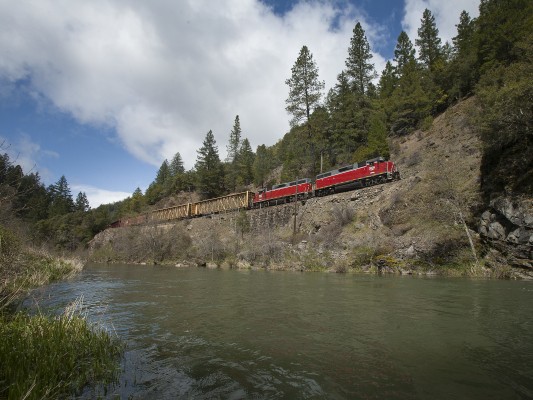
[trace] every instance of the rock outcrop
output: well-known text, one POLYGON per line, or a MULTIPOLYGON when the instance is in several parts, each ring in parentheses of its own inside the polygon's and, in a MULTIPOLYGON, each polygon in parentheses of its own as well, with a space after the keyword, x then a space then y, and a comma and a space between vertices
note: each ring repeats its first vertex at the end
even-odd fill
POLYGON ((505 256, 508 262, 514 266, 528 269, 533 271, 533 200, 525 198, 515 199, 508 197, 501 196, 490 201, 489 208, 484 211, 481 215, 479 225, 479 233, 485 242, 490 246, 495 248, 505 256))

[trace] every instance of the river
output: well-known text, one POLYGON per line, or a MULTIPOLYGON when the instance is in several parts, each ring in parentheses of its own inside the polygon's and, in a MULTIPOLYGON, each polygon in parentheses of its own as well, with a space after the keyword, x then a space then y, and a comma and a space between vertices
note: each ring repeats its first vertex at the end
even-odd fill
POLYGON ((127 344, 119 382, 104 394, 108 398, 159 399, 533 399, 533 282, 518 281, 315 273, 221 270, 123 265, 88 265, 78 277, 34 290, 26 305, 37 301, 41 310, 57 311, 81 296, 84 310, 90 320, 115 332, 127 344))

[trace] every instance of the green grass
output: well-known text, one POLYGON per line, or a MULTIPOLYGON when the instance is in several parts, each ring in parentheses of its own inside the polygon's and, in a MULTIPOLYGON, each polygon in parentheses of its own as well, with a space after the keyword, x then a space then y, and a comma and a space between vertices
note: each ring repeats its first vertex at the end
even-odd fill
POLYGON ((74 396, 89 384, 106 384, 116 379, 119 365, 118 359, 123 350, 120 342, 105 331, 89 324, 76 310, 79 306, 79 302, 74 303, 63 315, 55 317, 40 315, 29 316, 26 312, 15 311, 30 289, 72 276, 83 268, 83 264, 80 260, 59 258, 24 246, 22 239, 0 225, 0 399, 54 399, 74 396))
POLYGON ((73 313, 67 313, 57 317, 39 315, 31 316, 19 311, 13 315, 0 315, 0 398, 10 399, 48 399, 63 398, 77 393, 86 385, 96 383, 109 383, 116 379, 118 371, 118 358, 122 351, 121 344, 106 332, 91 325, 82 317, 73 313))

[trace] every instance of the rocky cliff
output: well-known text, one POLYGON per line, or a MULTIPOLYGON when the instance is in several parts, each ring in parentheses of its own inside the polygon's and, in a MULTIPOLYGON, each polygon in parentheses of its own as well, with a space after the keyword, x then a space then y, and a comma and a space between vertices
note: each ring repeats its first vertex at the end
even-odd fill
POLYGON ((533 271, 533 200, 524 196, 517 198, 501 196, 492 200, 487 208, 481 215, 479 223, 479 233, 484 242, 491 248, 493 257, 501 263, 507 263, 517 268, 521 268, 527 273, 533 271))

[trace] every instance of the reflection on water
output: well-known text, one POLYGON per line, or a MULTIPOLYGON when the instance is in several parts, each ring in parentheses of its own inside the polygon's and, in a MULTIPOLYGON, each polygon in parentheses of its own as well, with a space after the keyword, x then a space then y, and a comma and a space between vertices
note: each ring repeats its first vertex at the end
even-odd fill
POLYGON ((127 344, 120 382, 103 396, 140 399, 249 399, 525 399, 533 396, 533 283, 527 282, 456 279, 427 279, 393 276, 341 275, 335 274, 185 269, 124 265, 89 265, 78 278, 35 291, 33 296, 41 309, 59 309, 81 295, 90 319, 116 332, 127 344))

